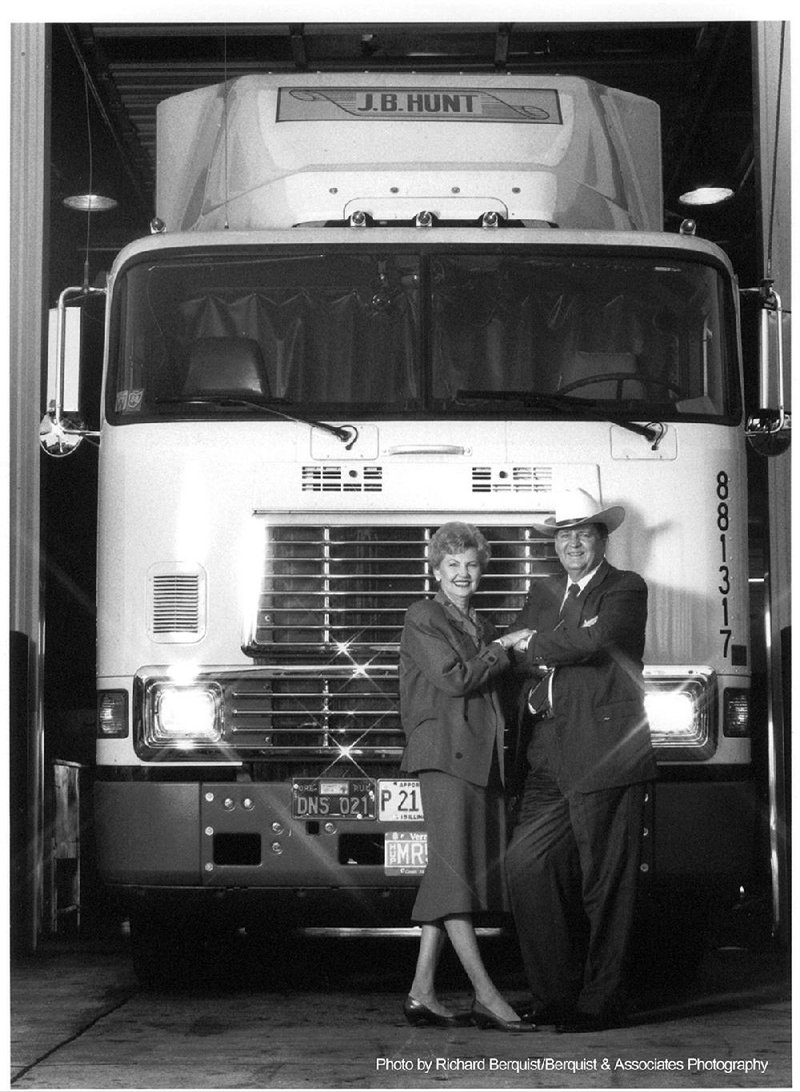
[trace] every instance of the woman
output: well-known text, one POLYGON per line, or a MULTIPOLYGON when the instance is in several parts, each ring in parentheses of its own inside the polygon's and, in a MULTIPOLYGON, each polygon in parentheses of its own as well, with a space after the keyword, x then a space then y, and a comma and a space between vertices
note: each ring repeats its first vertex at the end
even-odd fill
POLYGON ((493 626, 469 606, 491 554, 484 536, 471 524, 454 522, 443 525, 430 540, 427 559, 439 586, 435 598, 413 603, 407 613, 400 646, 400 705, 407 742, 401 768, 419 775, 428 842, 428 864, 413 908, 412 919, 422 925, 416 972, 403 1010, 410 1024, 452 1027, 470 1023, 512 1032, 534 1030, 532 1025, 521 1021, 493 984, 481 959, 472 922, 474 911, 504 909, 502 865, 505 844, 503 778, 503 719, 493 679, 510 665, 506 649, 528 638, 528 629, 498 637, 493 626), (474 1003, 470 1014, 455 1015, 436 998, 435 971, 447 934, 474 988, 474 1003))

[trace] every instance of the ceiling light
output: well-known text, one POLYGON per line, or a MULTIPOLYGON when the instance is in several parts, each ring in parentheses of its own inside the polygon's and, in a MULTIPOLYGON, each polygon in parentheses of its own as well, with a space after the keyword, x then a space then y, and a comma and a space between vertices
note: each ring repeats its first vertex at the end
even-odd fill
POLYGON ((733 196, 734 192, 731 188, 722 186, 701 186, 680 195, 679 200, 682 204, 692 206, 705 206, 718 204, 727 200, 733 196))
POLYGON ((88 212, 98 212, 107 211, 117 207, 118 202, 113 198, 92 193, 77 194, 63 198, 63 204, 67 207, 74 210, 88 212))

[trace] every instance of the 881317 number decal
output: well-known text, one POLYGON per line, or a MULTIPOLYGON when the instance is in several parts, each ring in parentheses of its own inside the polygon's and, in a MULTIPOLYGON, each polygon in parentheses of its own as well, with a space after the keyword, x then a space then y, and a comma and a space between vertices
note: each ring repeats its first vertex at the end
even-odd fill
POLYGON ((719 632, 722 639, 722 655, 725 660, 729 658, 732 632, 729 619, 729 594, 731 590, 731 578, 728 553, 728 533, 730 525, 730 516, 728 503, 729 493, 729 475, 724 471, 719 471, 716 478, 717 515, 716 524, 719 535, 721 561, 719 567, 720 580, 718 588, 721 598, 721 626, 719 632))

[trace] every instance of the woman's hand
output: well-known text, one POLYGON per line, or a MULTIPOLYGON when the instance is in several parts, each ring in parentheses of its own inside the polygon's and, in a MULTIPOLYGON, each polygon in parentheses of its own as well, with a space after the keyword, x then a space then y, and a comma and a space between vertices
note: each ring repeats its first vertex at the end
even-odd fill
POLYGON ((517 652, 523 652, 527 647, 528 642, 531 636, 535 631, 531 629, 527 628, 504 634, 498 641, 505 650, 512 649, 517 652))

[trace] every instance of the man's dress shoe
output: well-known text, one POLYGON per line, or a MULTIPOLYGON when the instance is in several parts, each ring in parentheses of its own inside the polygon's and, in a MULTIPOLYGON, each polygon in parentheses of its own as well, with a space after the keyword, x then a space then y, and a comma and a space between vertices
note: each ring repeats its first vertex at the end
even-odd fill
POLYGON ((530 1005, 519 1011, 520 1019, 528 1023, 536 1025, 559 1025, 567 1022, 572 1018, 574 1010, 568 1006, 549 1005, 539 1006, 530 1005))
POLYGON ((590 1013, 576 1010, 571 1016, 556 1024, 556 1033, 587 1033, 601 1031, 620 1026, 625 1022, 621 1018, 609 1013, 590 1013))

